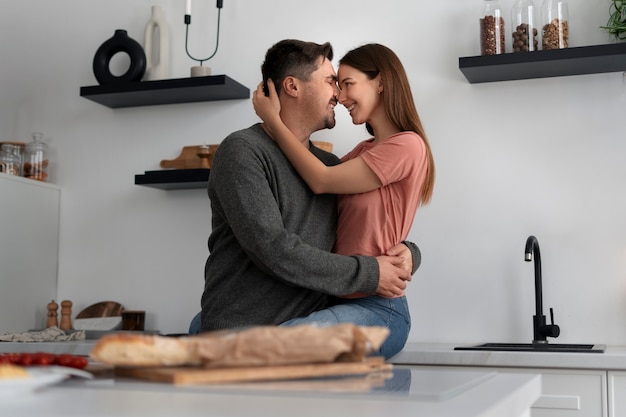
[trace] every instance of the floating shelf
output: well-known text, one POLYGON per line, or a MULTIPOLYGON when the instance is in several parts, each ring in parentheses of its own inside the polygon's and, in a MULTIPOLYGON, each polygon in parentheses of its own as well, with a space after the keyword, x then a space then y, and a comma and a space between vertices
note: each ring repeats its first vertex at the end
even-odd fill
POLYGON ((80 87, 80 96, 111 108, 117 108, 156 105, 238 99, 246 99, 250 97, 250 90, 244 86, 225 75, 208 76, 138 82, 80 87))
POLYGON ((195 189, 206 189, 209 176, 210 169, 173 169, 169 170, 145 171, 145 174, 135 175, 135 184, 155 188, 166 190, 195 189))
POLYGON ((459 57, 459 68, 470 83, 477 83, 576 75, 626 71, 626 42, 610 44, 569 48, 554 50, 542 50, 538 51, 467 57, 459 57))

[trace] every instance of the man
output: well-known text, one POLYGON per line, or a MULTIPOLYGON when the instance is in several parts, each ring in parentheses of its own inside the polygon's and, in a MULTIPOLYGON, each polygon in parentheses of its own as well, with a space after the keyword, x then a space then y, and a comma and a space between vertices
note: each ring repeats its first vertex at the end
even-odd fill
MULTIPOLYGON (((409 252, 404 244, 393 248, 390 253, 403 253, 404 257, 386 256, 377 257, 357 256, 343 256, 331 253, 335 238, 336 222, 336 203, 334 195, 315 195, 293 168, 278 146, 266 133, 260 123, 231 134, 221 143, 213 161, 208 187, 212 211, 212 232, 208 241, 210 253, 205 270, 205 288, 202 298, 202 331, 256 325, 279 324, 326 308, 334 297, 357 293, 391 296, 403 294, 412 271, 406 266, 409 252)), ((262 69, 264 79, 272 78, 276 83, 281 101, 281 117, 285 123, 319 159, 329 166, 339 163, 338 158, 313 146, 308 139, 313 132, 334 126, 338 91, 336 74, 331 62, 333 55, 332 46, 285 39, 268 50, 262 69)), ((419 249, 410 243, 415 268, 420 264, 419 249)))

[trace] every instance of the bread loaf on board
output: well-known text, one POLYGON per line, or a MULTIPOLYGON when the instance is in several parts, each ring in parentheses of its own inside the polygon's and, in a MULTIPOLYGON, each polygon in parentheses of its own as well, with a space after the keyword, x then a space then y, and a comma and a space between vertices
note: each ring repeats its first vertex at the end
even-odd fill
POLYGON ((154 335, 118 333, 106 336, 99 340, 90 352, 92 358, 103 363, 120 366, 166 366, 199 365, 207 367, 223 367, 254 366, 363 361, 366 356, 377 350, 389 334, 389 330, 384 327, 364 327, 351 324, 341 324, 323 327, 307 325, 286 327, 272 326, 258 326, 244 329, 208 332, 193 336, 173 337, 154 335))
POLYGON ((200 360, 195 352, 195 346, 189 343, 183 338, 178 338, 155 335, 115 333, 104 337, 97 342, 92 349, 90 356, 94 359, 103 363, 125 366, 166 366, 199 364, 200 360))

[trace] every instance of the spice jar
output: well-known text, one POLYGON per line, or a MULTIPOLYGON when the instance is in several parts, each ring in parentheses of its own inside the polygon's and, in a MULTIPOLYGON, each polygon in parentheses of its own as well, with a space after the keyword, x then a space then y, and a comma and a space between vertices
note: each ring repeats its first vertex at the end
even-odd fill
POLYGON ((12 144, 3 144, 0 148, 0 172, 12 175, 21 176, 21 160, 18 151, 20 147, 12 144))
POLYGON ((502 9, 499 0, 483 0, 482 9, 479 20, 480 26, 480 41, 481 55, 492 55, 505 53, 505 22, 502 13, 502 9))
POLYGON ((24 177, 41 181, 45 181, 48 175, 47 170, 48 166, 47 145, 43 141, 43 133, 32 133, 33 141, 26 144, 25 148, 24 163, 23 165, 24 177))
POLYGON ((512 43, 513 52, 523 52, 534 51, 538 49, 538 41, 537 39, 538 31, 536 26, 538 22, 538 14, 532 0, 518 0, 512 10, 512 23, 514 30, 512 34, 513 38, 512 43))
POLYGON ((566 1, 558 0, 544 0, 541 9, 542 35, 542 50, 562 49, 568 47, 569 28, 568 19, 568 6, 566 1))

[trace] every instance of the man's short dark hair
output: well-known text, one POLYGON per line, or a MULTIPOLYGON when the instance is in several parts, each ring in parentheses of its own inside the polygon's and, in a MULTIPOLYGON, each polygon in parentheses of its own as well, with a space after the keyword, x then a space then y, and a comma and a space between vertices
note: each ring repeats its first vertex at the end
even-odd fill
POLYGON ((304 81, 309 81, 312 73, 318 69, 318 59, 321 56, 330 61, 333 59, 333 50, 330 43, 319 44, 292 39, 285 39, 273 45, 266 53, 265 60, 261 66, 263 81, 266 82, 269 78, 274 81, 278 93, 280 93, 282 82, 286 77, 291 76, 295 77, 304 81))

